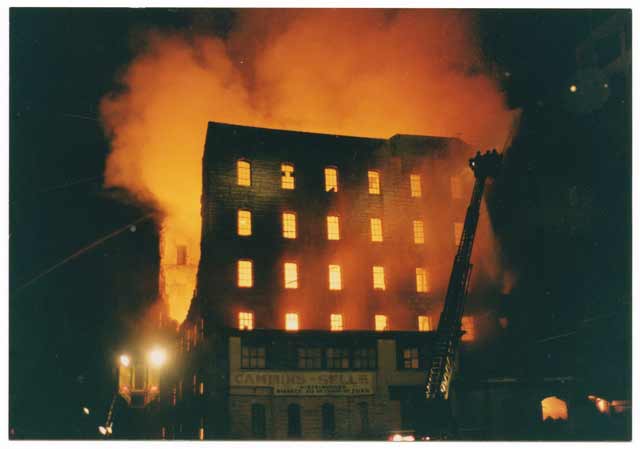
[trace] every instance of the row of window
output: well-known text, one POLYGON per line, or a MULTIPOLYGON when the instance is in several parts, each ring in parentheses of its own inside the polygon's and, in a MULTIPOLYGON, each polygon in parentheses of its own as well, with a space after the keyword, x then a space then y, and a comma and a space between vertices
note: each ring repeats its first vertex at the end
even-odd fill
MULTIPOLYGON (((377 369, 377 352, 375 347, 360 347, 356 348, 340 347, 297 347, 292 359, 285 364, 288 369, 302 369, 317 370, 324 369, 339 370, 343 369, 372 370, 377 369)), ((271 368, 265 346, 259 345, 243 344, 241 352, 241 369, 264 369, 271 368)))
MULTIPOLYGON (((288 239, 297 239, 297 216, 295 212, 284 212, 282 215, 282 237, 288 239)), ((244 209, 239 209, 237 217, 237 235, 247 237, 252 235, 252 211, 244 209)), ((340 217, 336 215, 328 215, 326 219, 327 240, 340 240, 340 217)), ((370 220, 370 240, 373 242, 383 242, 383 235, 382 218, 372 217, 370 220)), ((425 244, 424 224, 423 220, 412 220, 413 243, 418 244, 425 244)), ((454 244, 458 244, 462 236, 463 227, 463 223, 459 222, 454 222, 454 244)))
MULTIPOLYGON (((237 160, 237 185, 247 187, 251 187, 251 163, 245 160, 237 160)), ((287 190, 291 190, 295 189, 295 174, 294 165, 287 163, 281 163, 281 188, 287 190)), ((338 192, 339 188, 338 181, 338 170, 334 167, 328 167, 324 168, 325 192, 338 192)), ((373 195, 381 195, 381 188, 380 171, 370 170, 368 173, 368 192, 373 195)), ((421 177, 417 174, 410 174, 409 178, 411 197, 422 197, 421 177)))
MULTIPOLYGON (((237 236, 247 237, 252 235, 252 211, 244 209, 239 209, 237 213, 237 236)), ((297 216, 295 212, 284 212, 282 215, 282 237, 288 239, 297 239, 297 216)), ((340 217, 336 215, 328 215, 326 219, 327 240, 340 240, 340 217)), ((383 236, 382 219, 374 217, 370 219, 370 240, 373 242, 383 242, 383 236)), ((415 244, 423 244, 425 240, 423 220, 412 220, 413 240, 415 244)), ((457 233, 462 230, 456 227, 453 232, 457 233)), ((461 222, 456 224, 461 226, 461 222)))
MULTIPOLYGON (((255 326, 254 313, 250 311, 238 312, 238 328, 241 330, 253 330, 255 326)), ((294 331, 301 329, 298 313, 291 312, 285 314, 284 320, 285 330, 294 331)), ((345 329, 343 314, 330 314, 329 321, 330 331, 341 331, 345 329)), ((378 314, 374 316, 374 329, 377 331, 385 331, 389 330, 389 321, 387 315, 378 314)), ((418 331, 429 331, 433 330, 431 317, 421 314, 418 318, 418 331)))
MULTIPOLYGON (((253 272, 253 260, 240 259, 237 264, 237 286, 243 288, 252 288, 254 279, 253 272)), ((284 289, 297 289, 299 285, 298 270, 298 266, 296 262, 283 262, 284 289)), ((328 264, 328 286, 329 290, 336 291, 342 290, 343 286, 342 281, 342 270, 340 265, 334 264, 328 264)), ((429 273, 426 268, 418 267, 415 270, 415 286, 417 293, 426 293, 430 291, 429 273)), ((383 266, 372 266, 372 285, 374 290, 386 290, 385 270, 383 266)))
MULTIPOLYGON (((292 353, 293 359, 287 362, 287 367, 291 369, 310 370, 373 370, 377 369, 377 350, 373 347, 360 347, 356 348, 340 347, 324 347, 300 346, 292 353)), ((422 369, 426 367, 425 355, 416 344, 404 344, 398 343, 397 350, 397 369, 422 369)), ((243 344, 241 352, 241 369, 263 369, 270 368, 265 346, 257 345, 247 345, 243 344)))

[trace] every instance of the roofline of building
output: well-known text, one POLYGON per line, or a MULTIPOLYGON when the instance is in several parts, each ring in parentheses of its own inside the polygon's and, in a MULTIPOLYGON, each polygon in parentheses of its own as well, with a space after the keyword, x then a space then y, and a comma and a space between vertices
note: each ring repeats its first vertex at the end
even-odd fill
POLYGON ((329 136, 341 138, 356 139, 365 139, 375 141, 382 143, 390 141, 393 139, 402 138, 426 138, 435 140, 450 141, 456 141, 466 145, 464 141, 457 137, 411 134, 397 133, 386 138, 340 134, 315 132, 291 129, 273 128, 247 125, 243 125, 223 122, 212 121, 208 121, 208 128, 212 126, 225 126, 238 128, 255 129, 264 131, 288 133, 303 134, 314 136, 329 136))

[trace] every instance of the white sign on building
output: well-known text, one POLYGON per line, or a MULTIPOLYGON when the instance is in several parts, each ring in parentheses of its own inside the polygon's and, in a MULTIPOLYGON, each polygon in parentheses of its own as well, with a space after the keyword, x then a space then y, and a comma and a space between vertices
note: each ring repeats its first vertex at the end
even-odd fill
POLYGON ((337 373, 335 372, 313 371, 281 372, 267 371, 252 371, 250 372, 235 372, 230 375, 230 385, 234 387, 272 387, 274 395, 301 396, 341 396, 364 395, 373 395, 375 390, 375 372, 356 372, 350 371, 337 373))

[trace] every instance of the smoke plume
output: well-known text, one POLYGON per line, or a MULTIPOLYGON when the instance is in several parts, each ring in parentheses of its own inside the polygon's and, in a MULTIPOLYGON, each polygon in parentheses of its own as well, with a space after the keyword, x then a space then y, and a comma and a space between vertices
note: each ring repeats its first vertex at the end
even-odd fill
MULTIPOLYGON (((137 55, 120 75, 118 88, 101 100, 101 118, 113 146, 106 165, 106 185, 126 188, 143 201, 152 201, 164 212, 162 267, 176 263, 169 249, 181 244, 188 248, 188 263, 196 266, 199 259, 201 163, 207 121, 216 121, 245 125, 338 134, 387 138, 397 133, 448 136, 456 136, 478 148, 502 147, 514 118, 475 41, 473 18, 469 13, 441 11, 333 10, 247 10, 240 12, 231 32, 223 39, 211 35, 182 32, 165 33, 149 30, 137 55)), ((195 274, 179 273, 181 289, 165 289, 172 319, 183 321, 195 284, 195 274)))

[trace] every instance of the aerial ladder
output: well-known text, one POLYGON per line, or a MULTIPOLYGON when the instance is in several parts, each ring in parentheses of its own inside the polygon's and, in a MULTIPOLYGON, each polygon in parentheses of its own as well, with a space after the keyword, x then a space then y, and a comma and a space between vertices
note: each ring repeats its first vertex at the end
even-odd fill
POLYGON ((460 242, 455 257, 444 303, 436 333, 435 340, 428 366, 425 395, 426 399, 426 413, 422 421, 423 427, 421 434, 435 438, 445 438, 453 432, 451 410, 449 402, 450 385, 456 369, 457 353, 462 333, 461 326, 465 297, 467 296, 472 265, 470 260, 479 217, 482 196, 487 178, 497 176, 502 163, 502 156, 495 149, 484 154, 479 153, 469 160, 469 165, 475 176, 475 181, 471 200, 468 206, 460 242))

